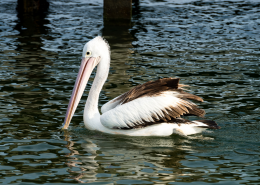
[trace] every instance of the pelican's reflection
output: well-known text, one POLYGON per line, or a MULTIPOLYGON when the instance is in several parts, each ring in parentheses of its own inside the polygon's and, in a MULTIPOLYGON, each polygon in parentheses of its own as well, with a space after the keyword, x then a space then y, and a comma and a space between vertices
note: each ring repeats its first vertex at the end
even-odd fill
POLYGON ((80 182, 86 182, 115 181, 124 179, 139 178, 141 179, 146 178, 157 178, 157 180, 162 180, 166 183, 175 181, 179 176, 186 175, 181 169, 183 165, 181 161, 185 159, 187 154, 188 155, 193 152, 193 148, 184 144, 189 142, 189 139, 178 136, 166 137, 165 138, 151 137, 147 138, 143 137, 129 137, 105 135, 100 133, 91 135, 82 135, 76 144, 72 139, 68 132, 67 135, 67 140, 68 144, 66 146, 71 152, 67 154, 68 160, 67 164, 70 169, 69 171, 71 175, 70 177, 80 182))
POLYGON ((82 183, 86 181, 89 182, 95 182, 97 178, 96 177, 97 172, 96 172, 99 166, 99 165, 95 159, 97 155, 98 148, 96 144, 95 144, 90 140, 86 139, 86 142, 82 143, 81 145, 83 149, 83 155, 81 151, 81 155, 74 145, 75 145, 75 142, 71 140, 71 137, 67 131, 65 131, 65 141, 67 141, 67 146, 66 144, 67 149, 71 152, 66 155, 68 158, 67 166, 71 169, 67 171, 74 175, 69 176, 71 177, 69 178, 74 179, 79 182, 82 183), (76 170, 77 171, 73 170, 74 166, 77 170, 79 167, 80 171, 76 170))

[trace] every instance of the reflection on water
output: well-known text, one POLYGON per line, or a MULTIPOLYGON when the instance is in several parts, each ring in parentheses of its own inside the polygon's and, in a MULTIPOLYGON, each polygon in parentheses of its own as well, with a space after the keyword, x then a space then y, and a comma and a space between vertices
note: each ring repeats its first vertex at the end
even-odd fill
POLYGON ((66 132, 66 139, 68 143, 66 146, 70 152, 67 156, 69 157, 67 164, 70 168, 71 177, 79 182, 91 182, 100 181, 99 177, 104 180, 112 177, 114 181, 134 178, 137 182, 142 180, 143 175, 145 178, 158 176, 158 180, 165 182, 172 182, 179 176, 184 176, 183 172, 176 169, 181 166, 180 160, 185 159, 185 155, 193 151, 191 148, 181 146, 182 140, 176 136, 174 140, 169 138, 124 138, 122 141, 122 138, 111 137, 102 135, 103 136, 92 135, 92 137, 86 137, 82 134, 82 142, 80 147, 74 146, 75 142, 71 141, 71 135, 66 132))
MULTIPOLYGON (((130 26, 109 26, 103 24, 103 16, 102 0, 83 1, 79 0, 74 1, 66 0, 50 2, 50 8, 46 16, 30 18, 16 14, 16 0, 2 0, 0 8, 0 110, 0 172, 0 181, 4 184, 73 184, 77 183, 122 184, 182 184, 186 183, 201 184, 217 183, 228 184, 260 184, 259 106, 260 74, 259 56, 260 28, 259 3, 255 1, 161 1, 147 0, 133 1, 133 18, 130 26), (174 135, 170 137, 132 137, 107 135, 102 133, 89 131, 84 128, 82 115, 84 106, 91 84, 91 80, 76 112, 69 131, 63 133, 59 129, 63 121, 80 62, 80 58, 83 45, 97 35, 102 35, 110 43, 112 55, 110 74, 100 96, 100 105, 141 83, 163 77, 181 77, 181 83, 190 85, 189 91, 206 100, 198 105, 207 112, 207 119, 215 120, 223 129, 215 131, 208 131, 202 134, 186 137, 174 135)), ((90 77, 93 81, 94 74, 90 77)))
POLYGON ((146 184, 151 182, 156 183, 189 182, 197 181, 201 183, 206 182, 219 182, 225 179, 234 180, 239 180, 242 182, 247 182, 244 177, 253 178, 258 179, 258 172, 250 171, 247 169, 259 169, 259 156, 248 156, 237 153, 231 152, 231 146, 225 146, 229 148, 215 150, 217 141, 210 137, 195 136, 187 138, 182 138, 179 136, 175 136, 163 138, 148 138, 128 137, 124 138, 94 133, 88 133, 87 137, 82 130, 75 133, 67 133, 68 143, 66 147, 71 151, 67 154, 70 177, 80 182, 115 182, 121 184, 128 183, 133 184, 142 183, 146 184), (249 162, 246 166, 241 166, 240 159, 249 162), (72 141, 77 137, 78 142, 72 141))
MULTIPOLYGON (((56 53, 48 52, 42 49, 43 45, 41 37, 48 34, 48 28, 44 25, 49 23, 49 21, 45 19, 45 15, 31 17, 27 15, 22 14, 18 14, 18 18, 17 23, 14 28, 20 33, 14 37, 16 37, 16 43, 15 55, 10 63, 6 65, 8 71, 12 71, 14 74, 9 81, 6 79, 7 84, 9 84, 13 89, 14 94, 8 97, 12 98, 11 102, 15 102, 14 105, 19 107, 19 114, 10 114, 9 117, 12 117, 11 122, 13 125, 18 124, 17 127, 20 130, 28 129, 28 127, 35 127, 35 117, 42 119, 45 116, 42 112, 42 103, 44 99, 48 99, 52 96, 48 93, 48 89, 41 86, 41 82, 50 81, 50 74, 45 72, 45 68, 53 65, 52 59, 55 58, 56 53), (33 27, 30 25, 34 25, 33 27)), ((48 38, 51 39, 51 36, 48 38)))
POLYGON ((108 101, 107 97, 111 99, 131 89, 132 85, 128 83, 129 77, 130 79, 129 74, 126 73, 127 69, 131 68, 128 63, 129 63, 129 58, 131 55, 133 46, 132 45, 133 40, 133 36, 129 33, 130 25, 122 25, 124 26, 116 25, 107 25, 105 24, 102 30, 102 35, 108 42, 110 46, 111 54, 111 60, 114 62, 111 62, 110 69, 110 73, 107 82, 104 86, 105 95, 106 99, 101 99, 100 103, 102 105, 108 101))

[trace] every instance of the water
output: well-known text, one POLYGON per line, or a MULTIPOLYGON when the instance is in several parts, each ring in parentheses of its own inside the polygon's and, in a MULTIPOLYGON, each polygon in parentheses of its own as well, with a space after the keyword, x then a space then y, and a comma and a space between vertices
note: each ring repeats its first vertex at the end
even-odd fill
POLYGON ((260 39, 260 5, 258 1, 171 1, 141 0, 133 5, 133 17, 131 26, 121 27, 104 26, 102 0, 81 1, 51 0, 47 17, 23 18, 19 20, 15 9, 17 0, 2 0, 0 4, 0 100, 1 107, 0 116, 0 181, 4 184, 73 184, 77 183, 110 184, 260 184, 260 137, 259 132, 260 76, 259 51, 260 39), (207 119, 215 120, 222 128, 221 129, 185 137, 175 135, 168 137, 131 137, 111 135, 85 130, 82 117, 84 105, 94 74, 92 76, 68 131, 64 132, 59 130, 64 118, 67 106, 79 66, 82 48, 85 43, 97 35, 103 35, 111 45, 112 57, 110 75, 100 95, 100 105, 139 84, 164 77, 180 77, 183 84, 191 85, 190 91, 206 100, 198 105, 207 112, 207 119))

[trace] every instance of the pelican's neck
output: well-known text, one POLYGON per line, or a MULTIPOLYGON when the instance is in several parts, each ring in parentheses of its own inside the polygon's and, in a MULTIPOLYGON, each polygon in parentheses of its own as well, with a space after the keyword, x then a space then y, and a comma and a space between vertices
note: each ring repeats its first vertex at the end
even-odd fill
POLYGON ((100 123, 100 114, 98 110, 98 102, 100 93, 103 86, 108 76, 109 70, 110 56, 108 57, 101 58, 101 60, 97 68, 96 76, 95 77, 86 102, 84 112, 84 123, 87 128, 93 130, 97 130, 98 123, 100 123))

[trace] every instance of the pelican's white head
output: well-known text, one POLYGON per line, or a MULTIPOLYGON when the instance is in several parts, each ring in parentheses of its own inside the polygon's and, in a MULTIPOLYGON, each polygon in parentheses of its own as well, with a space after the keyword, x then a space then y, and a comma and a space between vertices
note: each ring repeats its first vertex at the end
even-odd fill
POLYGON ((100 57, 104 58, 105 57, 109 57, 110 59, 110 49, 109 44, 100 36, 98 36, 96 37, 85 44, 84 49, 83 47, 82 57, 100 57))
POLYGON ((82 55, 82 59, 80 68, 78 74, 74 87, 70 100, 67 110, 66 116, 63 125, 63 129, 67 129, 68 127, 72 117, 81 98, 87 83, 92 72, 95 67, 95 66, 99 64, 108 69, 109 69, 110 57, 110 48, 108 44, 102 37, 98 36, 86 43, 83 49, 82 55))

